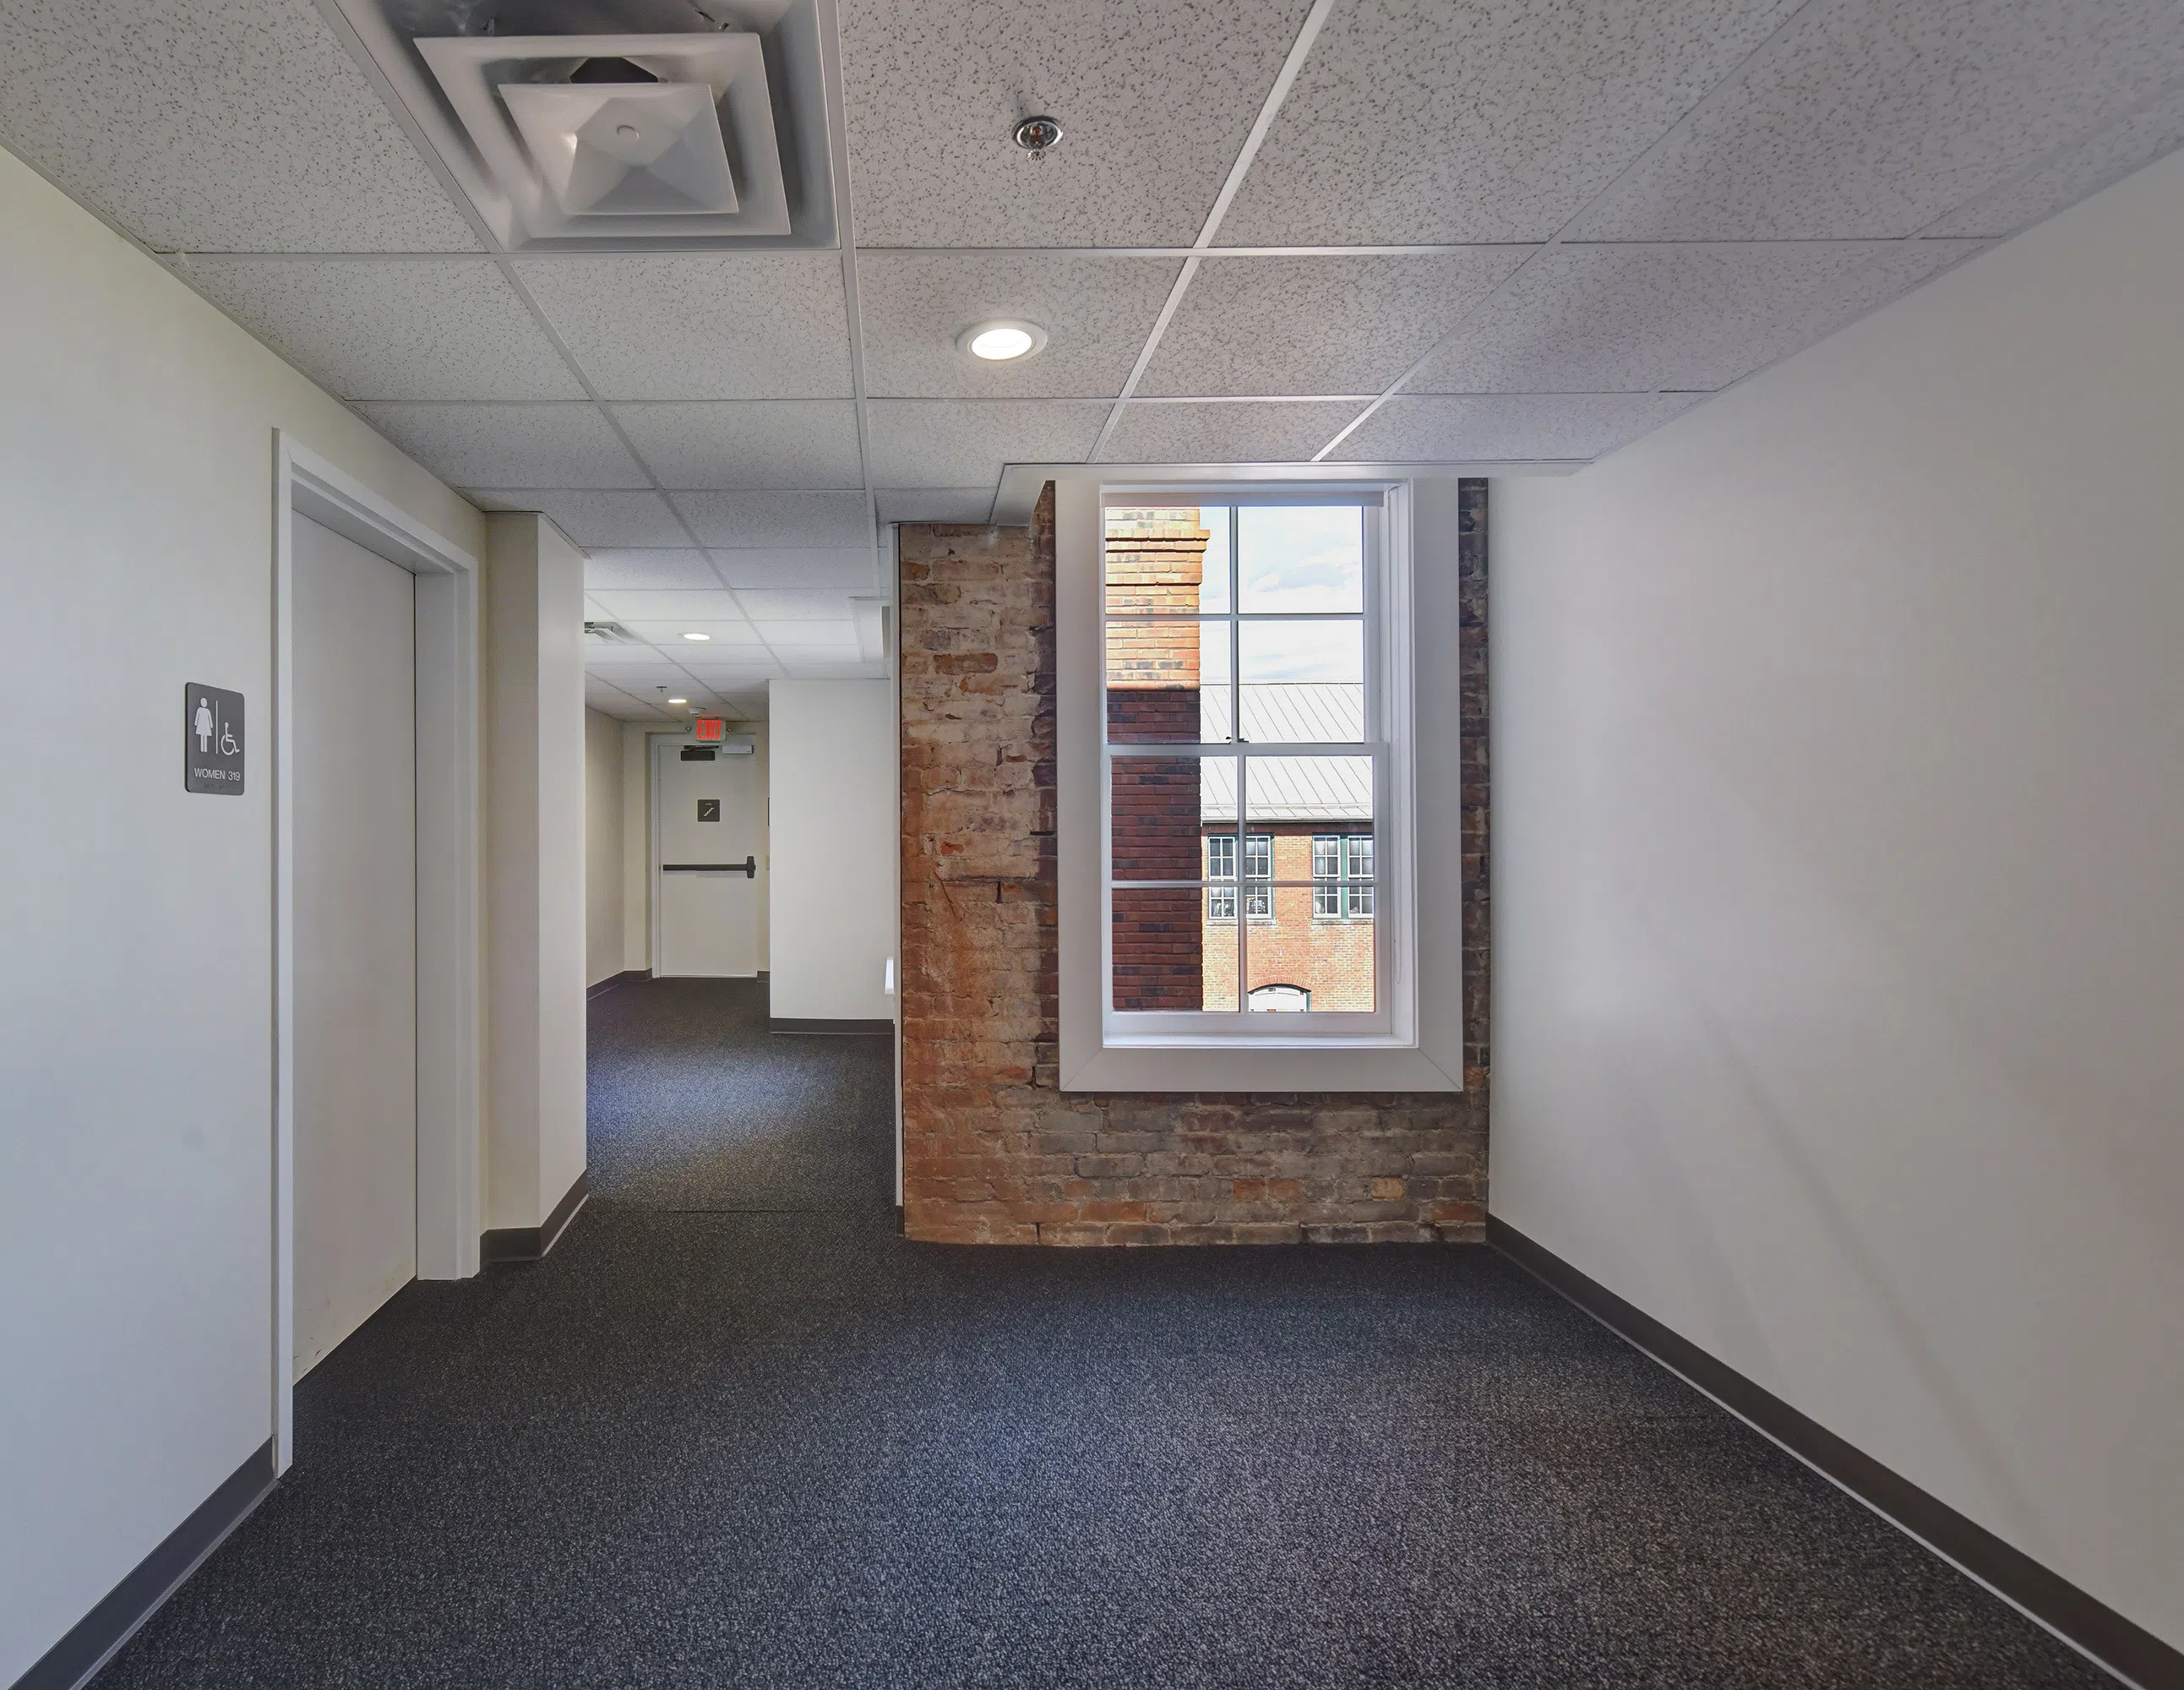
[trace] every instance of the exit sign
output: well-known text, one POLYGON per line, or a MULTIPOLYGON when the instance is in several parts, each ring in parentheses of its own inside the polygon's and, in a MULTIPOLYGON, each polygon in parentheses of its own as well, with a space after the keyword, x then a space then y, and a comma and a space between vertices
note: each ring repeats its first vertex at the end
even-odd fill
POLYGON ((722 743, 725 738, 726 723, 724 718, 695 718, 692 723, 694 739, 699 743, 722 743))

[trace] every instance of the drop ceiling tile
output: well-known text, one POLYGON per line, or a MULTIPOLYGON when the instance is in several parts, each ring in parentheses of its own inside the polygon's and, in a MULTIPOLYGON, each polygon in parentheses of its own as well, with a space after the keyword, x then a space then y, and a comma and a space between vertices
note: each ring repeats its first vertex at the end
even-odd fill
POLYGON ((195 0, 182 8, 148 0, 103 0, 98 5, 53 4, 47 0, 0 0, 0 41, 6 42, 6 70, 0 77, 0 138, 37 170, 149 245, 166 251, 476 252, 479 243, 359 69, 307 0, 195 0))
POLYGON ((875 396, 1112 398, 1119 393, 1183 264, 1178 259, 1118 257, 1089 258, 988 254, 943 257, 874 254, 860 257, 858 281, 867 391, 875 396), (1028 321, 1048 332, 1048 344, 1034 355, 1005 362, 982 361, 958 349, 963 330, 994 319, 1028 321))
POLYGON ((635 448, 664 487, 674 489, 861 488, 863 479, 854 403, 833 400, 776 400, 719 403, 629 404, 611 407, 635 448))
POLYGON ((744 614, 759 623, 814 620, 853 622, 854 612, 848 593, 808 589, 799 590, 765 588, 740 591, 738 595, 744 614))
POLYGON ((926 487, 946 488, 997 482, 1004 464, 1015 461, 1084 461, 1112 407, 1102 402, 874 400, 868 407, 872 466, 875 482, 897 488, 926 487))
POLYGON ((671 691, 677 690, 681 671, 662 655, 647 653, 645 661, 632 661, 628 654, 642 648, 610 648, 600 651, 588 648, 586 672, 644 700, 657 698, 656 687, 667 684, 671 691))
POLYGON ((777 548, 805 546, 825 549, 870 548, 872 537, 867 504, 862 493, 823 491, 694 492, 677 494, 677 503, 706 548, 777 548))
POLYGON ((1535 0, 1339 0, 1216 238, 1223 245, 1446 243, 1541 241, 1575 215, 1796 9, 1797 0, 1657 0, 1546 4, 1535 0))
POLYGON ((640 589, 593 591, 589 596, 610 616, 633 626, 636 622, 663 622, 688 619, 687 625, 694 627, 716 621, 739 622, 746 618, 733 594, 716 584, 709 589, 640 589))
POLYGON ((710 655, 758 644, 760 635, 751 624, 739 618, 708 620, 677 618, 644 621, 623 619, 622 625, 633 634, 666 653, 670 661, 679 664, 699 661, 698 654, 710 655), (695 633, 707 636, 703 641, 687 639, 685 635, 695 633))
POLYGON ((854 624, 812 622, 761 625, 768 647, 784 664, 800 659, 833 659, 838 661, 863 661, 854 624))
POLYGON ((582 404, 359 404, 357 410, 393 443, 443 479, 457 485, 508 489, 634 488, 645 487, 647 478, 596 407, 582 404))
POLYGON ((187 282, 266 344, 339 397, 354 400, 583 400, 583 390, 496 265, 486 260, 337 261, 231 260, 197 258, 179 271, 187 282))
POLYGON ((633 549, 593 550, 588 555, 583 575, 587 588, 597 595, 620 589, 660 590, 681 588, 710 589, 719 583, 704 552, 693 549, 633 549))
POLYGON ((789 678, 828 679, 834 678, 885 678, 890 672, 886 660, 847 660, 813 657, 798 654, 783 660, 789 678))
POLYGON ((959 488, 911 489, 881 489, 875 494, 881 522, 985 524, 989 519, 995 490, 990 486, 959 488))
POLYGON ((733 664, 702 663, 687 666, 694 680, 709 689, 740 690, 777 675, 780 666, 760 650, 743 654, 750 660, 733 664))
POLYGON ((851 398, 847 319, 839 259, 831 254, 763 253, 519 260, 513 266, 595 388, 608 400, 661 400, 851 398))
POLYGON ((1837 0, 1808 8, 1791 31, 1583 219, 1573 234, 1584 240, 1888 237, 1907 236, 2184 75, 2184 37, 2171 0, 1837 0))
POLYGON ((1573 394, 1557 393, 1391 399, 1330 455, 1330 460, 1403 463, 1589 459, 1622 445, 1691 405, 1698 396, 1685 394, 1573 394))
POLYGON ((1546 252, 1475 315, 1406 385, 1410 393, 1596 392, 1717 389, 1819 338, 1978 249, 1976 243, 1921 242, 1914 243, 1563 247, 1546 252))
POLYGON ((1228 257, 1202 263, 1136 390, 1143 394, 1184 396, 1378 394, 1435 344, 1461 316, 1518 267, 1533 248, 1479 247, 1450 254, 1384 256, 1228 257))
POLYGON ((2184 144, 2184 88, 2179 88, 2142 106, 2130 115, 2063 149, 2027 174, 2010 180, 1943 216, 1924 231, 1931 236, 2007 236, 2042 220, 2184 144))
POLYGON ((1307 14, 1306 0, 1129 0, 1128 3, 1027 5, 1017 0, 892 0, 844 6, 841 23, 844 96, 860 242, 868 247, 1188 245, 1195 237, 1307 14), (1052 113, 1066 128, 1061 144, 1038 160, 1012 145, 1013 126, 1032 113, 1052 113))
POLYGON ((795 548, 723 549, 711 555, 721 577, 732 588, 794 588, 872 593, 880 583, 880 566, 873 549, 870 546, 840 549, 795 548))
POLYGON ((549 516, 574 543, 587 549, 688 549, 692 540, 663 497, 657 492, 465 488, 465 497, 487 510, 538 510, 549 516))
POLYGON ((1308 460, 1364 408, 1364 400, 1329 401, 1130 404, 1100 456, 1102 462, 1145 464, 1209 464, 1240 462, 1290 462, 1308 460))

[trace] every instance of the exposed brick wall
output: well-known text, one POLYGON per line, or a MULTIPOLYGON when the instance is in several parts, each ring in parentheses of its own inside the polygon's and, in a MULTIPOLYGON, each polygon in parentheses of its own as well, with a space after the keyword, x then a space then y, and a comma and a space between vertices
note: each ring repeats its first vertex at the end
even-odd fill
MULTIPOLYGON (((911 1237, 942 1241, 1064 1244, 1475 1240, 1482 1235, 1487 1105, 1485 483, 1466 482, 1461 624, 1454 638, 1463 672, 1466 1091, 1459 1095, 1100 1096, 1059 1091, 1055 816, 1054 556, 1050 488, 1028 531, 926 525, 900 528, 905 1223, 911 1237)), ((1195 934, 1201 918, 1194 892, 1181 923, 1195 934)))

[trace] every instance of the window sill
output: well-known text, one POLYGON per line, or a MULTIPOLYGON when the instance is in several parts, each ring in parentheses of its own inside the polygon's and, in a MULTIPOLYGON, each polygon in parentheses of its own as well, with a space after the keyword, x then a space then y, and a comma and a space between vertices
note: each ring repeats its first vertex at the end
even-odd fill
POLYGON ((1383 1036, 1351 1039, 1323 1035, 1296 1041, 1264 1038, 1223 1045, 1208 1043, 1201 1036, 1170 1035, 1164 1042, 1104 1043, 1059 1079, 1063 1091, 1263 1093, 1403 1092, 1451 1093, 1462 1090, 1461 1070, 1452 1075, 1415 1045, 1396 1045, 1383 1036))

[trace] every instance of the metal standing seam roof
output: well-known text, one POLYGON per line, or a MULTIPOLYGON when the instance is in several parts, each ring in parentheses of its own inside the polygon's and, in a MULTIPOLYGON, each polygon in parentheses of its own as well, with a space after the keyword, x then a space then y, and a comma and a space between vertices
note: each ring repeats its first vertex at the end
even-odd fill
MULTIPOLYGON (((1254 757, 1251 761, 1249 817, 1252 822, 1366 821, 1373 816, 1373 764, 1369 756, 1334 756, 1254 757)), ((1283 683, 1240 686, 1247 750, 1251 741, 1352 743, 1362 737, 1362 688, 1349 683, 1283 683)), ((1236 818, 1235 763, 1212 757, 1204 762, 1201 785, 1202 821, 1234 822, 1236 818)), ((1226 734, 1229 701, 1225 689, 1206 692, 1201 702, 1201 730, 1209 740, 1226 734)))

